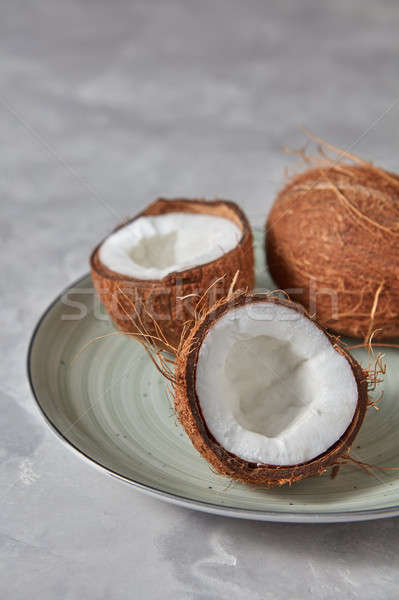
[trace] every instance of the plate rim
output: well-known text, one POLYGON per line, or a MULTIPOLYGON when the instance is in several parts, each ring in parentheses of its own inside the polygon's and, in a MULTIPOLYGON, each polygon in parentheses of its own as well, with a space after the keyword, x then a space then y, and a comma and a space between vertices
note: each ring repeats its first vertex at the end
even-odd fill
POLYGON ((40 402, 38 393, 35 386, 32 364, 35 340, 45 320, 55 306, 66 292, 90 277, 90 272, 86 273, 65 287, 48 305, 39 318, 34 327, 29 341, 26 362, 27 377, 36 407, 51 431, 71 450, 83 460, 101 471, 146 494, 172 504, 186 508, 215 515, 259 521, 267 521, 287 523, 330 523, 364 521, 399 516, 399 505, 390 507, 349 511, 319 512, 306 512, 298 511, 286 512, 269 510, 249 509, 202 501, 165 491, 130 478, 108 467, 87 454, 66 437, 63 433, 46 413, 40 402))

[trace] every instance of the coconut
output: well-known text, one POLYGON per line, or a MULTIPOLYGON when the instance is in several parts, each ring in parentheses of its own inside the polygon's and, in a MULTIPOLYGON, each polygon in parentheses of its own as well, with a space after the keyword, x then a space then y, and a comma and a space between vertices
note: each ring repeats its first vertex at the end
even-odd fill
POLYGON ((252 289, 254 281, 252 235, 248 221, 241 209, 232 202, 221 200, 158 199, 135 217, 116 228, 93 252, 90 259, 92 280, 101 299, 117 328, 123 332, 143 339, 142 332, 146 330, 146 339, 172 352, 176 352, 185 323, 192 318, 199 297, 213 284, 212 301, 226 294, 233 282, 241 289, 252 289))
POLYGON ((310 169, 291 179, 277 197, 267 220, 266 255, 270 273, 278 287, 287 290, 291 297, 304 305, 311 314, 315 314, 322 325, 340 334, 369 339, 373 330, 381 340, 399 336, 399 177, 353 156, 359 164, 337 164, 324 160, 322 166, 310 169))
POLYGON ((164 362, 164 371, 172 382, 175 406, 179 419, 195 447, 216 472, 238 481, 272 487, 294 482, 309 476, 322 474, 330 466, 337 465, 344 456, 347 460, 350 447, 362 423, 368 404, 368 375, 336 339, 330 336, 297 305, 289 300, 237 293, 219 302, 207 312, 201 315, 177 352, 175 373, 164 362))

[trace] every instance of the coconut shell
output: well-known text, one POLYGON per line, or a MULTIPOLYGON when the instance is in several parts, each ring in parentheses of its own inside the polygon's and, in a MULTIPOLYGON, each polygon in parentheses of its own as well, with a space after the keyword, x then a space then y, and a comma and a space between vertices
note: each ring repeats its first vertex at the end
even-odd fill
POLYGON ((121 224, 115 231, 142 216, 159 215, 176 212, 208 214, 229 219, 241 228, 242 236, 237 246, 217 259, 184 271, 171 273, 159 280, 141 280, 118 273, 107 268, 100 260, 99 253, 100 244, 95 249, 90 258, 92 280, 99 295, 114 323, 120 331, 135 336, 142 342, 144 332, 147 340, 153 340, 159 347, 172 351, 177 349, 185 323, 194 318, 194 309, 201 295, 219 278, 223 277, 209 294, 210 299, 226 295, 237 272, 235 287, 239 289, 252 289, 254 284, 254 265, 252 233, 246 216, 236 204, 229 201, 219 200, 161 199, 157 200, 132 219, 121 224))
POLYGON ((273 487, 295 482, 307 477, 324 473, 329 466, 336 465, 339 458, 348 452, 363 421, 368 405, 368 393, 367 374, 349 353, 338 344, 337 340, 329 336, 332 345, 348 360, 358 385, 358 403, 352 421, 340 439, 323 454, 308 462, 292 466, 276 466, 249 462, 229 452, 218 443, 209 430, 203 416, 196 391, 196 371, 200 347, 209 329, 228 311, 248 303, 270 303, 281 304, 304 314, 303 309, 292 302, 275 298, 246 295, 241 295, 232 300, 227 299, 194 326, 177 358, 175 382, 174 386, 175 408, 180 421, 196 449, 217 472, 232 479, 249 484, 258 484, 273 487))
POLYGON ((266 226, 266 255, 270 272, 278 287, 287 291, 291 297, 305 306, 311 314, 315 314, 323 326, 338 333, 359 338, 367 338, 374 330, 381 340, 399 336, 399 177, 371 165, 357 166, 339 164, 334 166, 311 169, 293 178, 279 194, 270 212, 266 226))

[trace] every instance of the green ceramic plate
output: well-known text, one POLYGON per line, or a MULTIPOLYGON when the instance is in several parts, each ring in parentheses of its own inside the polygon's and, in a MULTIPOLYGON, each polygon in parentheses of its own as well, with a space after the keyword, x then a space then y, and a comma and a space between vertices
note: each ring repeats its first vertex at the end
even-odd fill
MULTIPOLYGON (((93 292, 90 277, 86 275, 57 298, 41 318, 33 334, 28 354, 28 370, 31 386, 38 405, 48 423, 61 439, 78 452, 79 456, 139 490, 173 503, 202 511, 241 518, 294 522, 352 521, 399 515, 399 470, 373 470, 370 475, 359 467, 348 465, 332 480, 328 474, 275 490, 256 489, 230 481, 214 474, 194 448, 176 419, 162 379, 140 344, 132 339, 119 334, 108 336, 90 344, 72 361, 87 343, 114 330, 93 292)), ((370 409, 353 448, 353 455, 365 462, 386 467, 399 466, 399 351, 386 350, 387 374, 384 385, 385 394, 380 410, 370 409)), ((262 251, 261 234, 256 232, 257 285, 262 288, 273 286, 266 278, 262 251)), ((367 365, 367 353, 361 349, 355 355, 363 365, 367 365)))

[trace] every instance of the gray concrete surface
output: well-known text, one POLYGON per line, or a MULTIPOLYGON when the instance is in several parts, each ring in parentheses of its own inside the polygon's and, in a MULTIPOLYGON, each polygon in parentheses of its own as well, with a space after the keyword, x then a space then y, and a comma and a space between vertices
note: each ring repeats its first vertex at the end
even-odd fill
POLYGON ((133 214, 158 195, 223 196, 242 203, 253 223, 262 223, 288 163, 280 145, 299 146, 304 139, 297 126, 303 124, 340 146, 352 146, 357 152, 398 171, 399 107, 398 57, 399 6, 397 2, 283 0, 279 2, 227 0, 26 1, 0 2, 0 41, 1 239, 0 486, 0 597, 9 600, 30 598, 53 599, 266 599, 393 599, 399 596, 399 520, 340 525, 289 525, 242 522, 191 512, 152 500, 90 468, 60 444, 37 415, 26 380, 25 357, 30 333, 39 315, 60 289, 86 271, 89 251, 122 217, 133 214))

